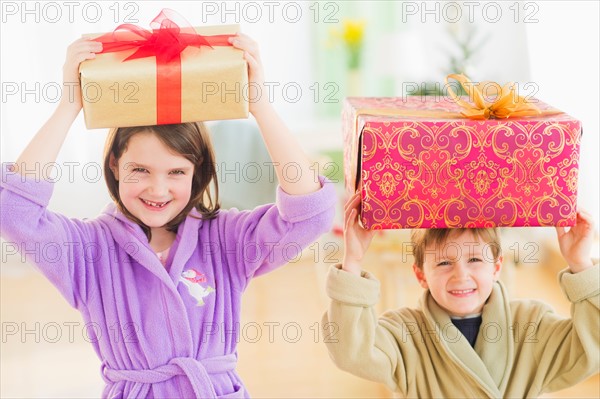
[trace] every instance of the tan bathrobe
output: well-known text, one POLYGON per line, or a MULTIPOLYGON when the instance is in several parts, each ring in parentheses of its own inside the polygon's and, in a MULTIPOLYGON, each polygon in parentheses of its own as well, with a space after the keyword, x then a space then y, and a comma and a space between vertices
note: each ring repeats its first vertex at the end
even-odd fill
POLYGON ((576 275, 564 270, 559 276, 561 286, 568 299, 572 302, 571 319, 566 319, 558 315, 546 304, 533 300, 508 301, 506 291, 501 283, 494 284, 493 290, 482 312, 482 322, 474 349, 428 292, 421 297, 419 310, 404 308, 387 312, 378 319, 373 307, 379 299, 380 283, 367 271, 360 277, 341 270, 339 265, 331 268, 328 276, 326 290, 332 300, 329 309, 323 317, 323 326, 329 333, 326 343, 331 357, 338 367, 358 376, 385 384, 392 390, 405 397, 417 398, 528 398, 569 387, 598 372, 600 367, 600 268, 596 265, 576 275))

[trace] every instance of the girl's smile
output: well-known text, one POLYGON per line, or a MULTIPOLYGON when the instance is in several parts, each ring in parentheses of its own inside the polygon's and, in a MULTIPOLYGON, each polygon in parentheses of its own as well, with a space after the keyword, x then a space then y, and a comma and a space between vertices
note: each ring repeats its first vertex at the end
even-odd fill
POLYGON ((148 208, 149 209, 153 211, 161 211, 172 201, 160 202, 156 201, 156 202, 145 200, 147 199, 141 198, 140 199, 148 208))
POLYGON ((164 226, 177 216, 189 203, 191 196, 194 165, 187 159, 169 148, 153 132, 142 132, 134 135, 129 139, 126 149, 118 161, 118 167, 114 166, 114 172, 119 182, 119 194, 125 208, 134 216, 140 220, 151 229, 152 234, 164 230, 164 226))

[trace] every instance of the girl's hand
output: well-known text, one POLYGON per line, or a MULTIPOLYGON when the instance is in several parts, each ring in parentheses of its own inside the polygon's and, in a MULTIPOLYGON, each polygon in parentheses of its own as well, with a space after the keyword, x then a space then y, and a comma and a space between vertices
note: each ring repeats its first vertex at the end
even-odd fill
POLYGON ((370 244, 375 233, 375 230, 367 230, 358 224, 358 211, 361 200, 361 194, 359 190, 346 202, 344 212, 344 257, 342 265, 342 269, 351 272, 360 276, 361 270, 360 263, 370 244))
POLYGON ((61 103, 74 107, 78 112, 82 107, 82 97, 79 79, 79 66, 82 61, 89 59, 95 59, 96 53, 102 51, 102 43, 93 41, 87 38, 80 38, 72 43, 67 50, 66 59, 63 68, 63 95, 61 99, 61 103))
POLYGON ((594 265, 590 255, 594 237, 594 223, 591 215, 582 209, 577 212, 576 225, 572 227, 567 232, 564 227, 556 227, 560 250, 563 256, 567 262, 572 272, 577 273, 594 265))
POLYGON ((250 98, 249 110, 253 115, 264 106, 269 104, 268 93, 265 88, 264 83, 264 71, 260 57, 258 44, 248 36, 242 33, 237 33, 236 36, 229 38, 229 42, 236 48, 244 51, 244 59, 247 61, 249 69, 249 77, 248 81, 249 85, 249 100, 250 98))

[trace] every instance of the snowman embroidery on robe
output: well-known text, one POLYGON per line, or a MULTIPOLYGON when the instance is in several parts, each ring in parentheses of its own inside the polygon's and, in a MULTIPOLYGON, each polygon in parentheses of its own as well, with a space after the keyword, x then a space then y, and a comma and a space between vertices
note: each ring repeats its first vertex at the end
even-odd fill
POLYGON ((208 285, 205 287, 200 284, 207 281, 205 274, 201 273, 194 269, 190 269, 182 272, 180 280, 188 289, 189 293, 197 300, 196 306, 200 306, 204 305, 204 298, 210 294, 216 290, 208 285))

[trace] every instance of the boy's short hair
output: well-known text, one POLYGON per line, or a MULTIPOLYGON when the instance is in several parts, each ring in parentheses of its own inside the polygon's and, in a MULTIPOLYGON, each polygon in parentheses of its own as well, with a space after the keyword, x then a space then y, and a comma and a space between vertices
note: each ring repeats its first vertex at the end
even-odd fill
POLYGON ((452 235, 461 235, 466 232, 471 232, 475 237, 480 239, 490 246, 494 261, 498 260, 502 252, 499 231, 495 228, 455 228, 437 229, 433 228, 427 229, 414 229, 411 234, 411 241, 413 249, 413 255, 415 259, 415 263, 418 268, 422 269, 424 262, 426 248, 432 244, 436 247, 445 243, 452 235))

